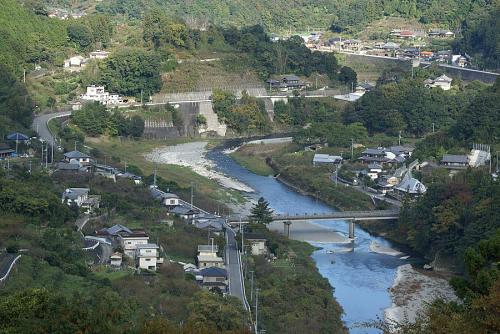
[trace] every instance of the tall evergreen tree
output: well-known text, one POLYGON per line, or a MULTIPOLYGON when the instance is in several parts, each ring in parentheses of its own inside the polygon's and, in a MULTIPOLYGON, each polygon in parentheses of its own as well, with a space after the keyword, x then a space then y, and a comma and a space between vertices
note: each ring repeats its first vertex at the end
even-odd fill
POLYGON ((253 223, 264 224, 266 225, 272 222, 272 215, 273 211, 269 207, 269 202, 268 202, 262 197, 260 197, 257 203, 252 209, 250 218, 253 223))

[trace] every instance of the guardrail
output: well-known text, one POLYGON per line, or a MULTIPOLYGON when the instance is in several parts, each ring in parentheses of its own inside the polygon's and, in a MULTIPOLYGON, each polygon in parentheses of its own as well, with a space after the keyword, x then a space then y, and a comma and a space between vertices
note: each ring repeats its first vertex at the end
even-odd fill
POLYGON ((22 255, 18 255, 11 263, 9 267, 9 268, 4 276, 0 278, 0 282, 4 281, 9 275, 13 267, 17 261, 21 256, 22 255))

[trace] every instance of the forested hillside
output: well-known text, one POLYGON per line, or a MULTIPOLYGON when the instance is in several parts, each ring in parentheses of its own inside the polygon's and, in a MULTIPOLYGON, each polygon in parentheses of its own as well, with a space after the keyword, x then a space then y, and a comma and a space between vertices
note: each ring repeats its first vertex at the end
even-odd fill
POLYGON ((67 40, 66 33, 66 24, 62 21, 56 20, 52 20, 45 16, 37 15, 33 12, 23 7, 15 0, 0 0, 0 64, 4 65, 10 70, 18 73, 23 72, 19 65, 25 63, 31 63, 31 68, 33 68, 34 64, 42 61, 51 60, 58 57, 62 57, 67 40))
POLYGON ((399 16, 418 19, 423 23, 438 23, 455 28, 459 27, 460 23, 474 7, 484 5, 483 1, 473 0, 460 1, 454 0, 441 1, 433 0, 408 0, 404 1, 390 0, 378 0, 374 1, 352 0, 345 1, 335 0, 280 0, 271 2, 260 0, 250 2, 237 0, 218 0, 209 2, 197 0, 188 2, 175 0, 166 1, 150 0, 135 1, 131 0, 107 0, 97 6, 98 11, 124 14, 134 17, 140 17, 146 9, 152 6, 159 6, 195 24, 203 24, 208 21, 215 24, 229 26, 243 26, 257 23, 262 24, 268 31, 281 32, 304 30, 311 28, 324 28, 332 23, 337 30, 355 30, 374 20, 387 16, 399 16))

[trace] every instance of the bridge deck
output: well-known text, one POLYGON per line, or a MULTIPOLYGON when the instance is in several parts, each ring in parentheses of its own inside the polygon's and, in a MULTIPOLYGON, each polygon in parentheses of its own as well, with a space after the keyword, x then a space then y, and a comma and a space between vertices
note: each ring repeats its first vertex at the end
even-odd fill
MULTIPOLYGON (((325 214, 307 214, 309 213, 302 214, 290 215, 286 214, 278 215, 273 215, 273 221, 289 221, 312 220, 366 220, 399 219, 399 210, 375 210, 373 211, 346 211, 336 212, 325 214)), ((236 222, 240 221, 240 218, 232 216, 227 218, 229 222, 236 222)), ((241 216, 241 221, 245 222, 249 220, 249 217, 242 217, 241 216)))

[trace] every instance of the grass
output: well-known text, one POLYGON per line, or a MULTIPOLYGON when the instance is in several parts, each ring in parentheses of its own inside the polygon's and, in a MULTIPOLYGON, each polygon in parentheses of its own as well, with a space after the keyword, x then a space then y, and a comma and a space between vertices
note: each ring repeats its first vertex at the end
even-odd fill
POLYGON ((240 165, 252 172, 258 175, 266 176, 274 174, 274 172, 272 168, 266 164, 265 160, 258 156, 249 156, 237 151, 230 154, 231 157, 240 165))
POLYGON ((269 158, 274 158, 291 151, 295 148, 295 144, 286 143, 281 144, 250 144, 242 146, 236 151, 230 154, 231 156, 236 162, 252 172, 256 174, 266 176, 275 174, 275 171, 267 164, 266 159, 269 158))
MULTIPOLYGON (((167 164, 157 164, 157 175, 167 180, 175 181, 181 188, 189 189, 193 183, 195 190, 195 204, 199 205, 208 210, 213 211, 221 204, 233 203, 237 204, 241 203, 245 200, 239 192, 222 188, 217 182, 197 174, 187 167, 167 164)), ((150 175, 154 173, 154 163, 146 160, 144 155, 159 147, 170 145, 175 145, 192 141, 190 138, 174 138, 160 141, 154 140, 122 140, 118 138, 112 138, 102 137, 100 138, 88 138, 86 141, 89 146, 96 148, 107 157, 107 161, 113 160, 120 161, 120 165, 125 164, 138 166, 145 175, 150 175)), ((184 200, 189 200, 189 191, 178 193, 184 200)), ((215 145, 213 141, 208 145, 215 145)))

